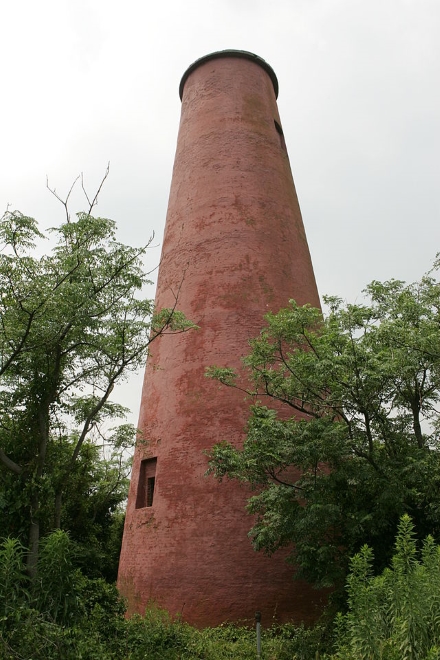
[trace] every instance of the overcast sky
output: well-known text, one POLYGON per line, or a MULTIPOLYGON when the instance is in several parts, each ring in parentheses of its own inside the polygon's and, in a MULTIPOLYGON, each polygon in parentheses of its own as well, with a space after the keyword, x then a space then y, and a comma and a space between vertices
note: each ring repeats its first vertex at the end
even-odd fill
MULTIPOLYGON (((248 50, 266 59, 276 72, 280 84, 279 109, 320 293, 335 294, 354 302, 368 281, 393 277, 413 281, 428 270, 440 245, 440 1, 434 0, 166 0, 159 2, 132 0, 117 3, 110 0, 17 0, 3 3, 0 11, 1 35, 0 211, 9 206, 37 218, 44 229, 63 220, 62 208, 46 189, 46 176, 62 197, 82 170, 91 193, 95 191, 110 160, 110 175, 101 195, 97 213, 117 220, 120 240, 139 245, 154 231, 158 248, 150 252, 149 268, 159 260, 180 113, 179 80, 192 61, 210 52, 230 48, 248 50)), ((134 381, 124 401, 137 411, 140 394, 138 382, 134 381)), ((80 196, 74 197, 72 211, 83 209, 80 196)))

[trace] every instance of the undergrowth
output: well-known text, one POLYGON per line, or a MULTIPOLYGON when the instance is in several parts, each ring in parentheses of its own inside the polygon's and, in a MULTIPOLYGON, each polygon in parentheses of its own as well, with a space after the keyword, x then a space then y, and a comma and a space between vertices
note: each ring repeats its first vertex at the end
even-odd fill
MULTIPOLYGON (((16 539, 6 539, 0 546, 0 660, 248 660, 256 658, 256 630, 229 624, 198 630, 178 619, 172 619, 167 612, 151 603, 143 616, 136 615, 129 619, 124 618, 125 606, 115 587, 102 579, 89 579, 73 568, 69 538, 64 532, 56 531, 43 541, 36 579, 30 580, 24 570, 26 549, 16 539)), ((347 583, 347 611, 337 615, 335 621, 322 622, 311 628, 293 625, 273 626, 262 631, 262 660, 440 660, 440 549, 429 536, 419 551, 410 518, 403 515, 399 528, 391 567, 378 576, 373 575, 373 553, 366 545, 351 561, 351 571, 347 583)))

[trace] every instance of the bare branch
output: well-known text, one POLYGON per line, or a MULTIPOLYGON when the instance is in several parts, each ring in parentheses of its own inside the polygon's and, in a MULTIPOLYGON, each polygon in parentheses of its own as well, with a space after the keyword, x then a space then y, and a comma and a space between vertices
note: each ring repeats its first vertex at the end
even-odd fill
POLYGON ((90 200, 84 185, 84 177, 82 172, 81 175, 81 183, 82 189, 89 205, 89 208, 87 214, 90 216, 93 209, 98 203, 98 197, 100 193, 104 183, 107 178, 109 174, 110 162, 108 162, 106 170, 104 176, 92 200, 90 200))
POLYGON ((70 214, 68 208, 68 201, 76 183, 80 177, 80 175, 78 175, 73 182, 69 191, 65 199, 62 199, 57 193, 55 188, 52 189, 49 185, 48 176, 46 176, 46 186, 49 191, 61 202, 65 209, 67 223, 70 223, 70 214))

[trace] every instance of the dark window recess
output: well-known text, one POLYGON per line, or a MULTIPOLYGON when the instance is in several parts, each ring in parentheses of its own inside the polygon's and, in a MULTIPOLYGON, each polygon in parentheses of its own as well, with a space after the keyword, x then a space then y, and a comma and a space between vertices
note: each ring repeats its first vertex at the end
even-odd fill
POLYGON ((281 125, 275 120, 274 119, 274 123, 277 133, 279 134, 280 140, 280 144, 284 151, 287 153, 287 149, 286 145, 283 131, 281 125))
POLYGON ((154 491, 155 481, 155 477, 150 477, 147 479, 146 500, 146 505, 147 507, 151 507, 153 503, 154 491))
POLYGON ((155 485, 155 479, 157 462, 157 458, 152 458, 150 459, 146 459, 141 461, 136 503, 136 508, 150 507, 153 505, 155 485))

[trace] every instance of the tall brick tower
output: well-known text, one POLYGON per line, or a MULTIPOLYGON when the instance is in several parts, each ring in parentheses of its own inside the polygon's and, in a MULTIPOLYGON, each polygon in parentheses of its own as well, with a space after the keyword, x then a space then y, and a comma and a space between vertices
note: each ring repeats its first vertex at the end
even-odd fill
POLYGON ((203 375, 208 365, 239 367, 241 357, 248 352, 248 340, 259 333, 265 313, 286 306, 290 298, 319 307, 318 293, 276 103, 278 84, 274 71, 264 60, 248 52, 228 50, 209 54, 187 68, 180 85, 182 111, 156 295, 156 308, 172 307, 178 294, 178 308, 201 329, 158 339, 152 346, 145 373, 139 423, 147 442, 135 452, 119 571, 119 589, 128 600, 129 612, 142 611, 150 600, 197 626, 252 619, 256 610, 261 610, 265 621, 310 620, 316 613, 317 595, 306 584, 292 581, 292 568, 286 565, 281 551, 270 558, 253 550, 247 534, 253 520, 244 512, 249 490, 241 484, 206 477, 207 459, 204 451, 220 440, 242 443, 250 406, 240 392, 221 386, 203 375))

